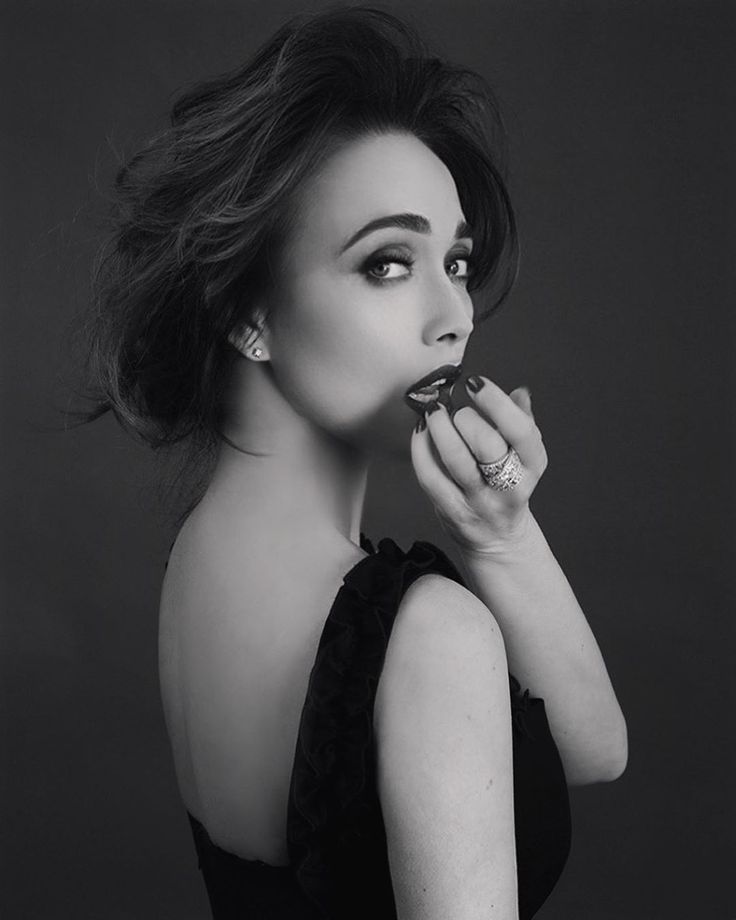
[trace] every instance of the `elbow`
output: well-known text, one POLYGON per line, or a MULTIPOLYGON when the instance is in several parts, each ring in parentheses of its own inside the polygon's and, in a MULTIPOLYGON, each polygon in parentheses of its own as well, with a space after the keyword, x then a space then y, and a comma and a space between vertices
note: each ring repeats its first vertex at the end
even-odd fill
POLYGON ((620 713, 618 724, 615 731, 612 734, 612 740, 608 758, 608 768, 603 777, 602 782, 608 782, 613 781, 621 777, 625 770, 628 762, 628 734, 626 722, 624 716, 620 713))
POLYGON ((626 723, 622 715, 616 727, 609 730, 604 738, 600 739, 595 751, 582 763, 576 763, 568 775, 568 785, 584 785, 611 782, 621 777, 625 770, 628 762, 628 739, 626 723))
POLYGON ((607 758, 606 763, 601 765, 598 778, 593 782, 611 782, 620 778, 625 771, 628 761, 628 747, 626 742, 614 753, 607 758))

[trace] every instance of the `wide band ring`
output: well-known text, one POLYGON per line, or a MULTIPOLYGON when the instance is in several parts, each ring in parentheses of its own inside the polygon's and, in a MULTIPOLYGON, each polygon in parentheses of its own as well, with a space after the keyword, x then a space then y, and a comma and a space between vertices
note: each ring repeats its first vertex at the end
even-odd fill
POLYGON ((500 491, 512 490, 521 480, 523 476, 523 465, 517 452, 511 446, 506 454, 498 460, 491 463, 477 463, 482 475, 488 485, 495 490, 500 491))

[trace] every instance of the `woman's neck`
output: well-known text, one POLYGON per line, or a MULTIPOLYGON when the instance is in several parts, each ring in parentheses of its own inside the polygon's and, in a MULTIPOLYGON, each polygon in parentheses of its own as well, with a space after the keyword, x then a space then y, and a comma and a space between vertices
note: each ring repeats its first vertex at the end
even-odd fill
POLYGON ((368 459, 364 453, 336 438, 299 414, 275 387, 266 366, 245 360, 238 364, 233 381, 233 395, 222 431, 223 441, 208 492, 210 499, 222 499, 236 511, 239 505, 249 517, 263 515, 264 520, 308 535, 335 532, 359 546, 362 513, 367 483, 368 459))

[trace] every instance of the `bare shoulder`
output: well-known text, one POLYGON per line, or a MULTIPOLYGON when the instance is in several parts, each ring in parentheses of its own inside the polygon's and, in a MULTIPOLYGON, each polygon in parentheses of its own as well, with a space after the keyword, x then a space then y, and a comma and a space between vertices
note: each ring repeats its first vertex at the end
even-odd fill
POLYGON ((397 615, 397 623, 415 619, 419 621, 417 625, 423 624, 430 627, 451 621, 457 621, 460 629, 465 623, 470 629, 474 625, 495 625, 495 621, 489 609, 476 595, 463 585, 455 580, 434 572, 422 576, 413 583, 403 596, 397 615))
POLYGON ((436 920, 449 916, 462 920, 476 920, 481 917, 517 918, 511 726, 507 661, 501 632, 489 609, 473 593, 455 581, 434 573, 420 577, 406 592, 397 613, 377 691, 374 717, 378 792, 385 825, 390 869, 399 916, 404 920, 436 920))
POLYGON ((438 573, 429 573, 416 580, 404 594, 396 615, 376 695, 374 715, 374 728, 379 736, 389 706, 405 711, 403 695, 411 691, 407 684, 412 680, 453 680, 475 665, 484 671, 490 660, 492 667, 506 662, 502 634, 490 610, 478 597, 461 584, 438 573))
POLYGON ((495 647, 497 653, 503 652, 503 641, 500 629, 488 607, 474 594, 460 583, 438 573, 429 573, 416 580, 404 594, 395 618, 383 673, 387 683, 393 679, 395 671, 402 670, 408 656, 420 668, 427 655, 432 658, 437 654, 459 655, 464 659, 479 652, 478 642, 484 646, 483 655, 495 647))

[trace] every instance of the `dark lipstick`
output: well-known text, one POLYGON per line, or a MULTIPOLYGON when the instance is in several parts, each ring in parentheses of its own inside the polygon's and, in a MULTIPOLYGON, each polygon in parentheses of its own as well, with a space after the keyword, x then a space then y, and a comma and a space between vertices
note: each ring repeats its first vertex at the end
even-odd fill
POLYGON ((438 367, 409 387, 404 394, 404 400, 418 415, 423 416, 425 409, 430 403, 438 401, 448 406, 452 387, 462 373, 462 365, 453 365, 447 364, 438 367))

